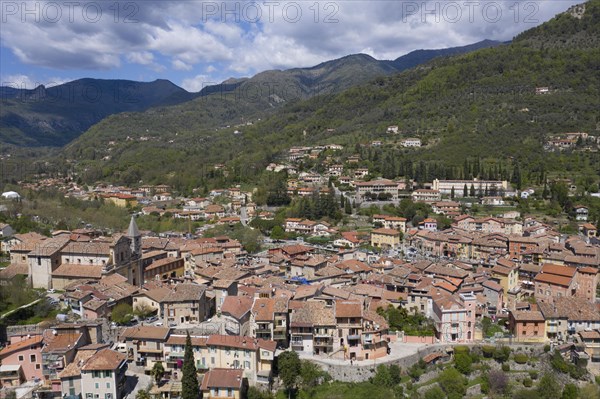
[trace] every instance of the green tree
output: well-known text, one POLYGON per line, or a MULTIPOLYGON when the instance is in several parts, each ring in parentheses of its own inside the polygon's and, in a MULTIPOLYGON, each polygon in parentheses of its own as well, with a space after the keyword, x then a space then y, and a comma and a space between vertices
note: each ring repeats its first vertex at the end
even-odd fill
POLYGON ((312 390, 323 381, 328 380, 331 378, 323 369, 316 364, 310 361, 306 360, 301 361, 300 373, 301 385, 304 390, 312 390))
POLYGON ((473 360, 469 353, 456 353, 454 361, 456 369, 463 374, 466 375, 470 374, 472 370, 472 366, 473 360))
POLYGON ((163 377, 165 373, 165 371, 163 365, 161 361, 157 361, 159 362, 154 363, 153 367, 151 371, 151 375, 154 377, 156 385, 157 384, 159 384, 163 377))
POLYGON ((566 384, 563 390, 562 394, 561 399, 577 399, 579 396, 579 390, 577 386, 575 384, 569 383, 570 384, 566 384))
POLYGON ((288 397, 291 397, 291 393, 295 388, 301 372, 301 363, 297 353, 293 351, 286 351, 279 355, 277 359, 277 363, 278 375, 282 382, 288 393, 288 397))
POLYGON ((468 197, 468 190, 467 185, 465 182, 463 189, 463 197, 466 197, 464 198, 468 197))
POLYGON ((395 364, 393 364, 389 366, 389 370, 390 376, 392 380, 392 384, 395 385, 400 384, 401 380, 401 367, 395 364))
POLYGON ((541 399, 560 399, 561 395, 561 391, 560 386, 555 377, 551 373, 546 373, 540 380, 537 387, 537 392, 541 399))
POLYGON ((201 395, 198 382, 197 373, 194 360, 191 338, 188 331, 186 338, 182 371, 182 399, 199 399, 201 395))
POLYGON ((124 324, 128 323, 132 320, 133 316, 133 310, 131 305, 125 303, 121 303, 114 307, 111 313, 111 320, 119 324, 124 324))
POLYGON ((444 399, 447 397, 446 396, 443 390, 438 386, 435 386, 426 391, 424 395, 424 399, 444 399))
POLYGON ((509 347, 505 346, 500 346, 502 347, 497 347, 495 351, 493 356, 495 360, 501 363, 505 362, 509 359, 511 351, 509 347))
POLYGON ((285 232, 281 226, 277 225, 273 227, 273 228, 271 231, 270 238, 274 240, 281 240, 285 238, 285 232))
POLYGON ((467 380, 459 371, 454 368, 450 367, 445 369, 440 375, 438 379, 438 383, 449 399, 462 399, 466 391, 466 384, 467 380))
POLYGON ((348 199, 345 203, 344 210, 345 213, 349 215, 352 214, 352 207, 349 200, 348 199))
POLYGON ((247 399, 272 399, 273 395, 267 392, 264 392, 255 387, 251 386, 250 386, 247 392, 247 399))
POLYGON ((582 387, 579 392, 579 399, 596 398, 600 398, 600 388, 597 386, 591 383, 589 383, 582 387))
POLYGON ((371 382, 375 385, 378 386, 390 387, 394 384, 388 367, 385 365, 379 365, 376 370, 376 374, 373 377, 371 382))

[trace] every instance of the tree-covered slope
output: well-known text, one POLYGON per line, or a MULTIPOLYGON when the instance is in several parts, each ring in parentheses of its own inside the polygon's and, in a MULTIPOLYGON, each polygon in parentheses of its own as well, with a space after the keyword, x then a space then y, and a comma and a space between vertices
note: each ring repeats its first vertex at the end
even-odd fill
MULTIPOLYGON (((486 158, 512 166, 519 163, 527 168, 526 173, 565 167, 561 162, 575 162, 575 168, 598 174, 597 154, 579 165, 572 158, 545 154, 542 147, 548 134, 582 131, 598 135, 600 102, 599 47, 593 44, 597 38, 599 0, 587 2, 582 15, 573 16, 568 12, 529 32, 522 34, 511 44, 476 51, 465 55, 438 59, 399 74, 379 78, 336 94, 321 95, 308 100, 287 102, 270 117, 250 126, 215 129, 202 123, 199 113, 215 118, 215 109, 188 108, 176 119, 173 110, 181 110, 183 106, 171 107, 158 117, 146 118, 148 114, 126 114, 132 124, 123 123, 123 115, 110 118, 95 126, 66 150, 65 155, 83 162, 87 169, 86 179, 116 178, 131 183, 139 179, 159 181, 170 180, 174 185, 191 186, 214 174, 212 164, 219 162, 228 163, 234 177, 242 180, 254 176, 291 145, 337 142, 352 147, 378 137, 388 141, 384 148, 365 154, 374 170, 388 176, 402 175, 423 178, 455 176, 468 158, 486 158), (385 127, 398 124, 404 136, 418 136, 429 145, 417 150, 403 150, 393 143, 401 138, 386 137, 385 127), (140 141, 136 138, 109 146, 108 141, 122 136, 127 131, 154 135, 152 140, 140 141), (567 25, 570 33, 577 36, 579 45, 560 46, 567 25), (550 94, 537 95, 535 87, 550 87, 550 94)), ((243 102, 239 102, 239 115, 232 115, 232 120, 245 113, 243 102)))

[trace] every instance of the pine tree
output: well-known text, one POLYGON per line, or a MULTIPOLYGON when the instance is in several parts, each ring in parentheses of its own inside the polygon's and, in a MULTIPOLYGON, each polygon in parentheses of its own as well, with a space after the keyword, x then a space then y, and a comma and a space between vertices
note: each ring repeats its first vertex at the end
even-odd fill
POLYGON ((450 196, 451 199, 454 199, 455 197, 455 191, 454 186, 452 186, 450 196))
POLYGON ((352 208, 350 204, 350 201, 346 201, 345 208, 345 213, 348 214, 352 214, 352 208))
POLYGON ((465 182, 463 189, 463 197, 467 198, 466 197, 468 196, 468 189, 466 184, 465 182))
POLYGON ((476 195, 474 184, 472 183, 470 187, 470 194, 469 192, 470 197, 475 197, 476 195))
POLYGON ((192 350, 191 338, 188 331, 186 339, 184 357, 182 371, 183 374, 182 379, 182 399, 200 399, 200 393, 197 375, 197 371, 194 363, 193 348, 192 350))

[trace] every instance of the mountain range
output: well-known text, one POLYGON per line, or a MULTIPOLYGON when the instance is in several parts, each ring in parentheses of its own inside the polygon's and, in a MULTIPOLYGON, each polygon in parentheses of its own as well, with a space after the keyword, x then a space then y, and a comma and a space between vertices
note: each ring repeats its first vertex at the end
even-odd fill
POLYGON ((199 107, 205 112, 203 124, 214 125, 226 123, 232 118, 264 116, 271 110, 286 102, 298 99, 305 99, 318 95, 339 92, 377 77, 397 73, 428 61, 434 58, 466 53, 477 49, 498 46, 500 42, 485 40, 471 45, 437 50, 417 50, 391 61, 381 61, 364 54, 357 54, 330 61, 308 68, 296 68, 283 71, 275 70, 262 72, 251 78, 231 79, 218 85, 205 87, 199 93, 191 93, 166 80, 156 80, 152 82, 140 82, 121 80, 82 79, 47 88, 42 86, 29 90, 0 86, 0 142, 21 146, 62 146, 70 142, 92 126, 110 115, 126 112, 141 112, 157 107, 165 107, 189 102, 202 97, 202 102, 190 104, 192 109, 199 107))
POLYGON ((78 165, 83 182, 103 180, 135 185, 138 181, 167 183, 182 190, 203 185, 212 180, 215 185, 257 181, 269 162, 277 162, 290 146, 335 143, 345 145, 344 156, 359 153, 364 157, 362 165, 375 175, 390 177, 403 176, 423 181, 454 176, 469 162, 485 163, 485 168, 515 170, 522 164, 527 176, 541 176, 551 172, 557 174, 577 170, 593 179, 600 173, 600 161, 596 152, 589 155, 546 153, 543 147, 549 135, 577 131, 599 135, 600 77, 598 70, 600 55, 600 0, 592 0, 581 6, 572 8, 538 27, 517 36, 511 43, 447 57, 438 57, 399 73, 380 74, 339 91, 332 76, 358 76, 347 71, 381 69, 382 65, 363 55, 350 56, 301 71, 306 87, 317 87, 305 77, 316 70, 323 90, 315 95, 269 91, 257 95, 249 90, 276 82, 294 82, 300 79, 294 70, 265 72, 247 81, 228 82, 231 88, 173 106, 152 108, 144 112, 128 112, 107 117, 63 148, 59 160, 78 165), (420 138, 425 145, 419 149, 403 149, 401 139, 406 136, 420 138), (385 132, 389 125, 399 125, 400 135, 392 138, 385 132), (214 164, 224 163, 229 171, 227 176, 214 172, 214 164), (369 144, 375 140, 386 142, 384 146, 372 149, 369 144), (547 95, 536 95, 538 87, 548 87, 547 95), (278 81, 269 76, 285 76, 278 81), (333 75, 326 73, 334 65, 333 75))

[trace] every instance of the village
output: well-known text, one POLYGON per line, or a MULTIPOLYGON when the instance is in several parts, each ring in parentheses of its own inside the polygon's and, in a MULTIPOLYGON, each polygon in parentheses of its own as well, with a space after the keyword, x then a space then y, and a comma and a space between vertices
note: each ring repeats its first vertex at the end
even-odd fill
MULTIPOLYGON (((573 235, 559 232, 561 226, 539 217, 522 215, 510 202, 535 195, 537 188, 517 190, 506 180, 434 180, 419 188, 410 179, 383 179, 358 166, 360 156, 342 160, 332 156, 322 172, 299 170, 302 162, 324 151, 336 152, 343 146, 291 147, 286 162, 269 164, 268 172, 288 174, 286 192, 291 198, 330 196, 343 203, 349 218, 358 223, 344 226, 325 220, 286 217, 280 225, 283 237, 263 236, 260 250, 250 253, 241 242, 226 235, 205 238, 202 233, 211 226, 251 225, 252 220, 274 221, 277 206, 260 206, 253 202, 254 191, 233 187, 211 190, 206 197, 181 197, 165 185, 141 185, 135 188, 105 185, 88 188, 70 182, 47 179, 23 187, 34 191, 59 185, 64 195, 83 200, 99 199, 133 211, 127 231, 108 232, 89 225, 74 230, 53 230, 50 238, 37 233, 18 234, 7 224, 0 224, 2 251, 10 262, 0 272, 0 283, 4 288, 20 278, 60 312, 56 319, 36 324, 8 326, 2 339, 6 344, 0 352, 0 385, 19 389, 18 398, 35 393, 37 398, 67 397, 121 399, 147 387, 141 383, 161 363, 165 381, 154 385, 145 380, 153 397, 169 399, 179 397, 184 341, 191 335, 196 366, 202 376, 201 389, 210 397, 243 398, 245 386, 272 387, 274 364, 280 354, 290 350, 318 364, 344 367, 397 361, 405 350, 412 355, 422 348, 484 343, 559 347, 567 360, 584 361, 590 370, 600 370, 600 313, 597 298, 600 241, 586 206, 574 205, 570 218, 579 228, 573 235), (136 219, 149 214, 204 223, 195 229, 157 233, 139 230, 136 219), (426 218, 386 214, 382 206, 403 201, 424 205, 432 212, 426 218), (113 310, 126 305, 130 310, 126 321, 116 320, 113 310), (390 313, 402 311, 406 322, 400 326, 390 313), (138 387, 126 383, 126 374, 139 376, 138 387), (360 216, 360 210, 374 207, 381 212, 360 216), (493 216, 480 214, 497 209, 493 216)), ((447 355, 444 348, 422 357, 430 362, 447 355)), ((8 201, 22 201, 21 194, 12 191, 3 195, 8 201)), ((405 147, 421 145, 414 140, 405 147)))

